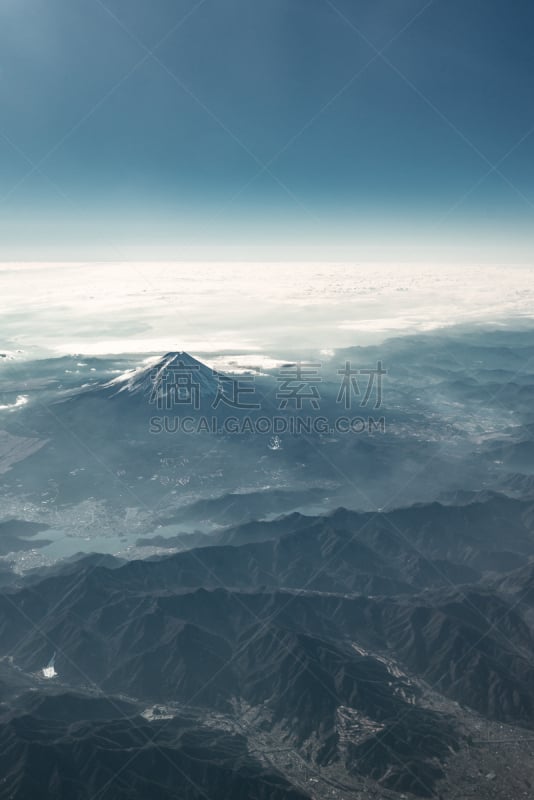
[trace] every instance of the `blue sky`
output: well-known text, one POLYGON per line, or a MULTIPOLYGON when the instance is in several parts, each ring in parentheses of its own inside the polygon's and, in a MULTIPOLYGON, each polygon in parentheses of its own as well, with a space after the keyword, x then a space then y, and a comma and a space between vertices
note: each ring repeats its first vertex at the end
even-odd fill
POLYGON ((531 260, 534 205, 534 7, 526 0, 509 4, 488 0, 279 0, 63 0, 4 0, 0 10, 0 260, 108 260, 164 258, 350 258, 463 260, 531 260))

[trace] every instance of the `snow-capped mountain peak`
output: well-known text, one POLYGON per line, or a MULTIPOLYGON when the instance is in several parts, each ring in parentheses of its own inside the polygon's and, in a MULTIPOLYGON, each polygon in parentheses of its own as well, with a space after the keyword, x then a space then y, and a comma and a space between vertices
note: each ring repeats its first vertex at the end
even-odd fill
POLYGON ((175 404, 191 404, 197 408, 205 398, 212 401, 217 392, 220 378, 218 373, 185 351, 169 352, 162 357, 151 361, 136 369, 121 374, 106 384, 105 388, 114 390, 114 394, 126 393, 146 396, 151 403, 168 407, 175 404), (164 401, 168 398, 169 402, 164 401))

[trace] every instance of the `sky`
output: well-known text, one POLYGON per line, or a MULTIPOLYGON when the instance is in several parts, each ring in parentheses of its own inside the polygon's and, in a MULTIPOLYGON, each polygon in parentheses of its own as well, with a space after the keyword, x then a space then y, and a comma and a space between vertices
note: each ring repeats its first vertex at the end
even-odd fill
POLYGON ((0 261, 273 260, 389 260, 530 263, 533 255, 534 175, 534 5, 528 0, 344 0, 4 0, 0 5, 0 261))

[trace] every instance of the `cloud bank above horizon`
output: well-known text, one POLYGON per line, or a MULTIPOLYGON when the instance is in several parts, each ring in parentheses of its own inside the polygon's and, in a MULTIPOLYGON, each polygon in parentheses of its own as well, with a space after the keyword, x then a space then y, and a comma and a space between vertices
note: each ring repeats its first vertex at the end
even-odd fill
POLYGON ((420 333, 454 325, 500 325, 534 318, 534 284, 530 267, 399 264, 300 264, 109 263, 105 264, 0 264, 0 310, 2 321, 0 351, 21 349, 29 354, 72 354, 153 353, 186 349, 198 353, 271 353, 321 349, 373 343, 398 334, 420 333))

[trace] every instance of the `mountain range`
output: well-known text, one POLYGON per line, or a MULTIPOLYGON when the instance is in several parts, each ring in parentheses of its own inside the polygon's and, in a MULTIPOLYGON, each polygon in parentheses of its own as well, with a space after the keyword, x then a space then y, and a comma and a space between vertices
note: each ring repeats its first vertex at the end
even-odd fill
MULTIPOLYGON (((320 408, 312 411, 333 424, 343 414, 385 416, 386 430, 356 435, 332 429, 273 437, 257 433, 153 433, 152 416, 189 414, 193 420, 283 416, 277 397, 282 367, 296 368, 288 354, 276 354, 279 366, 225 374, 181 350, 152 359, 52 359, 26 364, 26 380, 0 382, 0 800, 228 800, 325 800, 414 800, 425 796, 450 800, 518 800, 534 792, 534 416, 532 411, 534 334, 503 331, 434 333, 388 341, 383 347, 351 348, 321 357, 320 408), (381 407, 361 407, 364 383, 352 409, 339 404, 339 369, 348 363, 364 370, 380 362, 388 367, 381 407), (234 409, 231 402, 241 380, 263 398, 259 409, 234 409)), ((0 363, 4 376, 20 356, 0 363)))
MULTIPOLYGON (((498 735, 529 748, 534 708, 533 570, 521 565, 534 552, 533 504, 493 495, 457 506, 430 504, 374 515, 340 509, 324 517, 291 516, 226 530, 223 544, 213 544, 150 560, 116 563, 92 557, 24 581, 0 594, 2 661, 3 768, 12 798, 30 797, 38 779, 45 797, 90 797, 89 791, 105 797, 228 797, 334 797, 467 796, 467 782, 451 786, 452 776, 468 749, 473 769, 483 770, 493 755, 500 759, 498 735), (43 671, 53 658, 54 676, 46 678, 43 671), (483 725, 489 732, 490 742, 481 742, 483 725)), ((515 779, 531 780, 527 764, 515 779)), ((493 792, 506 775, 488 781, 493 792)))

